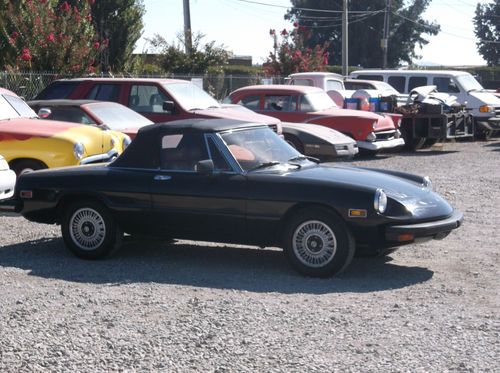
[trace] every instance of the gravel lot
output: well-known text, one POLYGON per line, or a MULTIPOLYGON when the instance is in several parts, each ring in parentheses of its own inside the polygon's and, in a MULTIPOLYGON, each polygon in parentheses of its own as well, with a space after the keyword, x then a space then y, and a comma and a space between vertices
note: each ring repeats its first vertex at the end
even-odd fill
POLYGON ((390 372, 500 372, 499 224, 500 220, 500 144, 498 140, 485 143, 449 143, 416 153, 393 154, 351 162, 357 165, 390 168, 431 176, 435 189, 465 213, 465 224, 444 240, 407 246, 385 258, 356 258, 346 272, 338 277, 324 280, 301 277, 290 268, 279 250, 178 241, 170 245, 159 242, 127 242, 123 249, 107 260, 92 262, 78 260, 65 250, 58 227, 31 223, 18 216, 0 215, 0 372, 194 371, 235 372, 257 371, 314 372, 390 372))

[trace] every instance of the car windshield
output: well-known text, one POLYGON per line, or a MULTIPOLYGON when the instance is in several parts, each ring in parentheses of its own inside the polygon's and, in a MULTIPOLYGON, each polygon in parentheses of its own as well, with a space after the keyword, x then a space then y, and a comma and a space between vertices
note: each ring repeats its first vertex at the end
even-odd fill
POLYGON ((21 98, 5 94, 0 95, 0 119, 3 120, 8 119, 23 118, 35 118, 38 116, 36 114, 21 98))
POLYGON ((251 171, 276 166, 291 168, 302 167, 303 162, 311 163, 296 150, 286 142, 268 127, 259 127, 250 129, 238 130, 222 133, 221 136, 233 156, 244 171, 251 171))
POLYGON ((326 92, 322 91, 316 91, 318 92, 309 93, 302 96, 301 101, 301 111, 321 111, 329 109, 335 107, 337 107, 335 103, 326 92))
POLYGON ((479 90, 479 91, 484 89, 482 86, 472 75, 468 74, 463 74, 465 75, 456 76, 455 78, 458 83, 463 89, 464 91, 479 90))
POLYGON ((186 110, 205 109, 214 107, 219 108, 220 104, 206 92, 191 82, 184 83, 172 83, 164 84, 164 87, 177 102, 186 110))
POLYGON ((99 103, 94 105, 89 105, 88 109, 108 127, 113 130, 120 131, 129 128, 138 128, 152 124, 153 122, 134 111, 124 106, 117 104, 106 103, 106 104, 99 103))

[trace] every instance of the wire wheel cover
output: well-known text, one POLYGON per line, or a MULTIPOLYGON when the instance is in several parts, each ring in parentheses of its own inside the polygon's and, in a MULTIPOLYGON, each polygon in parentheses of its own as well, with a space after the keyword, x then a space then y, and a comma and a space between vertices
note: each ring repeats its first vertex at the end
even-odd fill
POLYGON ((311 220, 303 223, 296 228, 293 235, 292 242, 293 250, 297 258, 305 265, 316 268, 325 266, 334 258, 337 248, 337 241, 335 235, 329 226, 321 221, 311 220))
POLYGON ((89 251, 97 249, 103 242, 106 236, 106 228, 104 220, 98 212, 90 208, 80 208, 72 216, 70 220, 69 227, 71 239, 77 246, 83 250, 89 251))

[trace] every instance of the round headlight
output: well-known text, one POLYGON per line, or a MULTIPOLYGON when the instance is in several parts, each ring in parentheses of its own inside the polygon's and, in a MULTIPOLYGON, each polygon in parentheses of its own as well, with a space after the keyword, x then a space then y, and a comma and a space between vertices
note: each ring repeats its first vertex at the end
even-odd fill
POLYGON ((85 147, 81 142, 80 144, 79 142, 74 144, 73 151, 74 155, 77 160, 81 160, 83 157, 85 153, 85 147))
POLYGON ((382 214, 386 211, 387 205, 387 197, 385 193, 382 189, 377 189, 375 193, 374 202, 374 208, 377 212, 382 214))
POLYGON ((433 186, 432 187, 432 182, 429 176, 425 176, 423 179, 423 184, 424 188, 431 190, 432 190, 433 186))
POLYGON ((132 140, 131 139, 128 135, 125 135, 123 139, 123 143, 122 145, 124 151, 130 144, 132 140))

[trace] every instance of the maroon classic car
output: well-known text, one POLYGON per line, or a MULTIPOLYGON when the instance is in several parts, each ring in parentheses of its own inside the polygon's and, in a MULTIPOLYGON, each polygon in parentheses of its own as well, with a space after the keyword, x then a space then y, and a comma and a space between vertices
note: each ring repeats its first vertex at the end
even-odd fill
POLYGON ((392 118, 388 115, 377 114, 365 111, 340 109, 326 93, 320 88, 305 86, 281 85, 255 85, 241 88, 232 92, 224 101, 228 103, 240 104, 259 113, 277 118, 284 122, 294 122, 318 124, 334 129, 351 137, 357 141, 360 150, 370 153, 375 153, 383 149, 392 149, 404 146, 404 142, 392 118))
POLYGON ((267 124, 277 132, 281 133, 281 122, 274 118, 246 111, 242 111, 230 106, 222 106, 206 92, 191 82, 184 80, 152 78, 147 79, 135 78, 80 78, 57 80, 51 83, 35 97, 35 100, 66 99, 82 99, 118 102, 141 114, 153 122, 169 122, 174 120, 196 118, 217 118, 232 119, 267 124))

